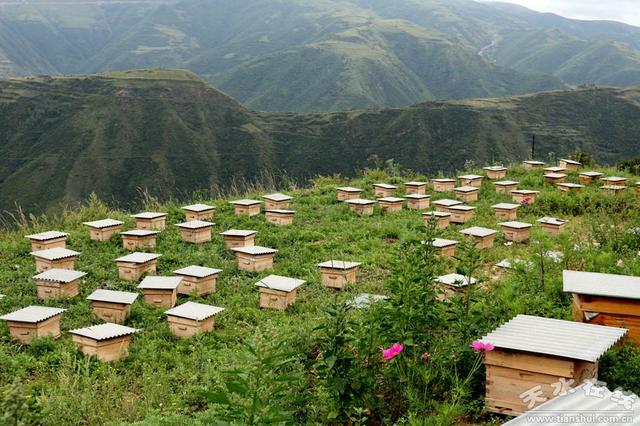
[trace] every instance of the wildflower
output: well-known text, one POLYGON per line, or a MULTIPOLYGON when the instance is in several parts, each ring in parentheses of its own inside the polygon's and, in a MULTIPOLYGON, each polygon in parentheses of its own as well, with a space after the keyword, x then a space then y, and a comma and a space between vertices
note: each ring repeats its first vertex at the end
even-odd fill
POLYGON ((420 358, 420 360, 422 363, 426 363, 430 361, 430 354, 427 352, 424 352, 420 358))
POLYGON ((470 345, 474 352, 488 352, 493 351, 495 347, 493 343, 489 342, 485 343, 479 340, 474 340, 470 345))
POLYGON ((398 355, 403 351, 404 347, 402 344, 397 343, 393 344, 390 348, 382 350, 382 355, 385 360, 390 360, 397 356, 398 355))

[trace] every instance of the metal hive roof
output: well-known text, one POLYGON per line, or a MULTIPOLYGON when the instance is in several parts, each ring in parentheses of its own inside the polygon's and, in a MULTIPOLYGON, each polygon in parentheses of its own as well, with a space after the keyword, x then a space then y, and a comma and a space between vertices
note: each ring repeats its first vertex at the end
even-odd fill
POLYGON ((440 248, 448 247, 449 246, 456 245, 460 242, 459 241, 440 238, 434 238, 433 242, 432 243, 433 247, 440 248))
POLYGON ((455 179, 447 178, 435 178, 437 179, 432 179, 433 182, 444 183, 450 183, 455 182, 455 179))
POLYGON ((366 199, 353 199, 349 200, 346 200, 345 203, 349 204, 366 205, 375 204, 375 201, 366 199))
POLYGON ((336 260, 331 260, 323 262, 317 264, 318 267, 325 268, 340 269, 345 270, 354 268, 359 266, 362 264, 359 262, 355 262, 336 260))
POLYGON ((189 205, 183 206, 182 209, 187 211, 202 212, 212 210, 216 209, 215 208, 215 207, 210 205, 199 203, 195 204, 189 205))
POLYGON ((507 221, 509 222, 504 222, 498 223, 502 226, 510 228, 521 229, 531 228, 533 225, 529 223, 522 222, 516 221, 507 221))
POLYGON ((414 199, 424 199, 431 198, 431 195, 427 194, 409 194, 405 195, 405 198, 414 199))
POLYGON ((625 190, 627 189, 626 186, 607 185, 605 185, 600 187, 601 189, 614 190, 614 191, 625 190))
POLYGON ((503 180, 505 181, 498 181, 494 182, 494 185, 503 186, 507 186, 516 185, 520 183, 517 181, 503 180))
POLYGON ((297 212, 293 210, 281 209, 268 209, 264 211, 266 212, 264 213, 272 213, 289 215, 293 215, 297 212))
POLYGON ((484 176, 475 174, 467 174, 469 175, 464 175, 458 176, 458 179, 471 180, 477 180, 484 179, 484 176))
POLYGON ((194 220, 186 222, 173 225, 180 228, 189 229, 200 229, 213 227, 216 224, 211 222, 198 220, 194 220))
POLYGON ((562 225, 568 222, 568 221, 560 219, 553 217, 546 217, 546 216, 536 220, 540 223, 554 225, 562 225))
POLYGON ((570 188, 584 188, 584 185, 568 182, 562 182, 564 183, 559 183, 556 185, 570 188))
POLYGON ((601 273, 563 270, 563 291, 573 293, 598 296, 624 298, 637 300, 640 299, 640 277, 601 273))
POLYGON ((558 161, 569 163, 567 164, 582 165, 582 163, 574 160, 568 159, 563 159, 565 158, 561 159, 558 161))
POLYGON ((100 341, 133 334, 139 331, 139 329, 137 329, 113 323, 106 323, 79 329, 70 330, 69 333, 100 341))
POLYGON ((618 182, 626 182, 628 179, 624 177, 615 176, 612 176, 608 177, 602 178, 603 181, 618 182))
POLYGON ((519 204, 505 203, 499 203, 492 206, 490 206, 494 209, 510 210, 519 208, 520 206, 519 204))
POLYGON ((540 192, 535 190, 521 189, 517 189, 515 190, 510 191, 511 193, 527 195, 532 194, 537 194, 540 192))
POLYGON ((145 263, 150 261, 155 260, 162 256, 161 254, 151 253, 139 252, 135 252, 128 255, 117 258, 115 262, 139 263, 145 263))
POLYGON ((496 348, 508 349, 562 357, 592 362, 596 362, 604 353, 627 333, 627 329, 589 324, 527 315, 518 315, 481 339, 484 342, 492 342, 496 348))
POLYGON ((381 197, 383 198, 378 198, 377 201, 380 202, 380 201, 390 203, 400 203, 406 200, 404 199, 406 198, 394 197, 381 197))
POLYGON ((358 188, 354 187, 338 187, 337 190, 344 192, 363 192, 363 189, 358 188))
POLYGON ((59 238, 66 237, 70 234, 67 233, 58 231, 48 231, 40 233, 25 236, 25 239, 26 238, 37 241, 45 241, 59 238))
POLYGON ((222 272, 222 269, 218 269, 206 267, 195 265, 191 265, 186 267, 173 271, 175 274, 182 275, 199 278, 203 278, 211 276, 222 272))
POLYGON ((543 169, 546 172, 554 173, 566 171, 566 169, 565 167, 555 166, 550 166, 552 167, 547 167, 543 169))
POLYGON ((373 294, 362 293, 358 295, 352 299, 347 302, 347 305, 357 309, 365 308, 369 306, 373 303, 381 301, 388 300, 389 298, 388 296, 373 294))
POLYGON ((478 192, 479 190, 479 188, 478 187, 470 186, 460 186, 462 187, 458 187, 454 188, 454 192, 462 192, 466 193, 471 192, 478 192))
POLYGON ((380 187, 386 189, 397 189, 397 186, 385 183, 376 183, 372 185, 375 187, 380 187))
POLYGON ((60 314, 67 310, 65 309, 52 307, 38 306, 28 306, 0 317, 0 320, 20 322, 31 323, 38 323, 46 320, 60 314))
POLYGON ((80 278, 84 277, 87 273, 79 271, 63 269, 50 269, 31 277, 37 280, 55 282, 64 283, 68 283, 80 278))
POLYGON ((272 201, 278 202, 281 201, 288 201, 293 199, 294 198, 290 196, 285 194, 279 193, 276 193, 272 194, 264 195, 262 198, 272 201))
POLYGON ((453 216, 452 215, 452 214, 448 212, 431 211, 429 212, 424 212, 423 215, 424 216, 445 217, 453 216))
POLYGON ((546 178, 554 178, 552 179, 559 178, 563 178, 567 176, 566 174, 560 173, 548 173, 543 176, 546 178))
POLYGON ((495 230, 483 227, 476 226, 461 230, 460 233, 476 237, 484 237, 496 234, 497 232, 495 230))
POLYGON ((449 211, 450 210, 469 211, 477 209, 475 208, 477 207, 460 204, 458 205, 453 205, 448 207, 449 211))
POLYGON ((190 301, 165 311, 165 314, 198 321, 201 321, 216 315, 224 310, 224 308, 220 307, 192 302, 190 301))
POLYGON ((138 293, 127 292, 102 289, 96 289, 92 294, 87 297, 87 300, 96 301, 125 304, 129 305, 134 303, 138 296, 138 293))
POLYGON ((83 224, 92 228, 97 228, 99 229, 111 227, 120 226, 124 224, 124 222, 122 221, 111 219, 105 219, 101 220, 87 222, 83 222, 83 224))
POLYGON ((507 168, 503 166, 486 166, 488 167, 483 167, 484 170, 493 171, 502 171, 507 170, 507 168))
MULTIPOLYGON (((437 277, 436 281, 443 284, 455 287, 466 287, 469 283, 466 277, 460 274, 453 273, 451 274, 445 275, 437 277)), ((471 284, 475 284, 477 281, 475 277, 471 277, 471 284)))
POLYGON ((131 215, 131 217, 138 219, 154 219, 163 217, 167 217, 167 213, 155 212, 142 212, 140 213, 131 215))
POLYGON ((137 236, 142 237, 154 235, 157 235, 160 231, 153 230, 135 229, 133 230, 132 230, 120 232, 120 235, 129 236, 137 236))
POLYGON ((429 183, 425 182, 416 181, 412 181, 410 182, 405 182, 405 186, 425 186, 429 183))
POLYGON ((177 288, 181 283, 183 278, 178 276, 146 276, 140 283, 136 288, 145 289, 156 289, 173 290, 177 288))
POLYGON ((255 285, 258 287, 266 288, 286 292, 290 292, 303 285, 306 281, 298 279, 276 275, 270 275, 258 281, 255 285))
POLYGON ((528 164, 542 165, 546 164, 545 163, 541 161, 535 160, 526 160, 522 162, 528 164))
POLYGON ((236 205, 249 206, 259 204, 261 204, 261 201, 257 200, 247 199, 243 199, 239 200, 233 201, 230 203, 236 205))
POLYGON ((580 175, 582 175, 590 177, 596 177, 601 176, 604 174, 599 172, 593 171, 587 171, 585 172, 581 172, 580 175))
POLYGON ((246 237, 251 235, 255 235, 258 231, 250 230, 243 230, 231 229, 226 231, 219 233, 219 235, 226 236, 231 236, 246 237))
POLYGON ((81 254, 75 251, 64 248, 58 248, 60 247, 56 248, 32 252, 30 254, 36 257, 41 258, 48 260, 57 260, 77 256, 81 254))
POLYGON ((279 251, 276 249, 258 246, 246 246, 244 247, 237 247, 231 248, 232 251, 247 254, 254 255, 258 255, 273 254, 279 251))
POLYGON ((434 205, 449 207, 452 206, 459 205, 463 204, 463 202, 458 200, 446 199, 441 199, 433 202, 434 205))

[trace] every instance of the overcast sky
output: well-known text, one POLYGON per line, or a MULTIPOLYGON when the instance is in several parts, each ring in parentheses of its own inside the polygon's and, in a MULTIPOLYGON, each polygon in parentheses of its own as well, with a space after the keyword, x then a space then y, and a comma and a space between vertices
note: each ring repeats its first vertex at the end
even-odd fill
MULTIPOLYGON (((502 0, 505 2, 517 4, 521 5, 533 10, 544 12, 550 12, 570 18, 596 20, 595 19, 620 21, 633 25, 640 26, 640 0, 502 0)), ((479 0, 482 1, 494 1, 492 0, 479 0)))

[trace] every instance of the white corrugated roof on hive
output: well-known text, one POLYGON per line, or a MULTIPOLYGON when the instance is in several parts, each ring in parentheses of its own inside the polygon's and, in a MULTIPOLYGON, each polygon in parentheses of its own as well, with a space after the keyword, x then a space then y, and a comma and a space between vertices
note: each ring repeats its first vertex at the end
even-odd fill
POLYGON ((511 210, 519 208, 520 206, 519 204, 505 203, 499 203, 492 206, 493 209, 507 210, 511 210))
POLYGON ((477 208, 473 206, 471 206, 460 204, 457 205, 453 205, 448 207, 448 209, 452 210, 465 211, 469 211, 474 210, 477 208))
MULTIPOLYGON (((454 287, 466 287, 469 283, 466 277, 460 274, 453 273, 451 274, 443 275, 436 278, 436 281, 440 283, 454 287)), ((477 280, 473 277, 471 277, 471 284, 476 284, 477 280)))
POLYGON ((628 179, 624 177, 615 176, 612 176, 608 177, 602 178, 603 181, 616 182, 626 182, 628 179))
POLYGON ((484 179, 484 176, 475 174, 466 174, 468 175, 464 175, 458 176, 458 179, 469 180, 477 180, 484 179))
POLYGON ((246 246, 244 247, 237 247, 231 248, 232 251, 252 255, 258 255, 273 254, 279 251, 276 249, 259 246, 246 246))
POLYGON ((120 262, 135 263, 139 264, 148 262, 160 258, 162 254, 139 252, 135 252, 128 255, 117 258, 115 262, 120 262))
POLYGON ((570 188, 583 188, 584 186, 584 185, 568 182, 562 182, 564 183, 559 183, 556 185, 570 188))
POLYGON ((428 182, 414 181, 410 181, 412 182, 405 182, 405 186, 424 186, 428 184, 428 182))
POLYGON ((84 328, 70 330, 69 333, 89 338, 93 340, 101 341, 133 334, 141 330, 113 323, 103 323, 105 324, 96 325, 84 328))
POLYGON ((468 186, 463 186, 454 188, 454 192, 462 192, 466 193, 471 192, 478 192, 479 190, 479 188, 478 187, 470 186, 466 185, 468 186))
POLYGON ((525 268, 529 268, 533 266, 533 262, 525 261, 521 259, 515 259, 511 260, 507 259, 505 259, 496 264, 497 268, 498 267, 506 269, 513 269, 517 266, 521 266, 525 268))
POLYGON ((64 283, 68 283, 83 277, 88 274, 87 273, 79 271, 63 269, 50 269, 31 277, 37 280, 55 282, 64 283))
POLYGON ((347 301, 347 305, 354 308, 358 309, 365 308, 369 306, 373 303, 381 301, 388 300, 389 298, 388 296, 372 294, 363 293, 358 295, 351 300, 347 301))
POLYGON ((28 306, 0 317, 0 320, 16 322, 33 323, 38 323, 44 321, 62 313, 67 309, 41 306, 28 306))
POLYGON ((189 205, 181 207, 183 210, 197 212, 203 212, 216 209, 215 208, 215 207, 210 205, 200 203, 189 205))
POLYGON ((544 165, 545 163, 541 161, 535 160, 524 160, 526 161, 522 161, 527 164, 540 165, 544 165))
POLYGON ((455 182, 455 179, 449 178, 435 178, 437 179, 432 179, 433 182, 442 183, 450 183, 455 182))
POLYGON ((261 204, 261 201, 257 200, 247 199, 239 199, 241 200, 236 200, 231 202, 231 204, 245 206, 250 206, 258 204, 261 204))
POLYGON ((563 291, 573 293, 588 295, 632 299, 640 300, 640 277, 634 276, 600 273, 579 271, 563 270, 563 291))
POLYGON ((216 315, 224 310, 224 308, 189 301, 166 311, 165 314, 197 321, 201 321, 216 315))
POLYGON ((286 292, 290 292, 303 285, 306 281, 298 279, 276 275, 270 275, 258 281, 255 285, 258 287, 266 288, 286 292))
POLYGON ((281 209, 268 209, 264 211, 266 212, 264 213, 270 212, 268 213, 273 213, 287 215, 293 215, 297 212, 293 210, 281 209))
POLYGON ((627 329, 589 324, 527 315, 518 315, 492 332, 483 337, 480 341, 493 343, 496 348, 514 350, 595 362, 611 347, 627 333, 627 329))
POLYGON ((503 186, 508 186, 517 185, 520 183, 517 181, 505 180, 503 181, 498 181, 494 182, 494 185, 503 186))
MULTIPOLYGON (((440 238, 434 238, 432 243, 433 247, 440 248, 448 247, 454 245, 458 245, 459 241, 440 238)), ((424 240, 422 243, 424 244, 424 240)))
POLYGON ((135 229, 133 230, 132 230, 120 232, 120 235, 128 236, 143 237, 154 235, 157 235, 160 231, 155 230, 135 229))
POLYGON ((457 205, 463 204, 463 202, 458 200, 446 199, 441 199, 433 202, 434 205, 449 207, 457 205))
POLYGON ((245 230, 232 229, 219 233, 219 235, 226 236, 246 237, 252 235, 254 235, 258 232, 254 230, 245 230))
POLYGON ((507 170, 507 168, 503 166, 486 166, 488 167, 483 167, 484 170, 493 171, 502 171, 507 170))
POLYGON ((377 183, 373 184, 374 187, 378 187, 386 189, 397 189, 397 186, 385 183, 377 183))
POLYGON ((404 199, 406 198, 394 197, 381 197, 383 198, 378 198, 377 201, 380 202, 380 201, 390 203, 401 203, 406 200, 404 199))
POLYGON ((176 274, 199 278, 203 278, 218 274, 223 271, 222 269, 218 269, 206 267, 195 265, 191 265, 174 271, 172 272, 176 274))
POLYGON ((278 202, 283 201, 288 201, 293 199, 294 198, 290 196, 285 194, 279 193, 275 193, 271 194, 265 195, 262 198, 272 201, 278 202))
POLYGON ((492 235, 496 235, 497 231, 488 228, 476 226, 461 230, 460 233, 471 236, 478 237, 486 237, 492 235))
POLYGON ((69 236, 69 234, 64 232, 56 231, 48 231, 40 233, 24 236, 30 240, 41 241, 45 241, 69 236))
POLYGON ((607 185, 606 185, 599 187, 602 189, 617 191, 625 190, 627 189, 626 186, 607 185))
POLYGON ((537 222, 545 224, 554 225, 559 226, 567 223, 569 221, 565 220, 559 219, 558 218, 545 216, 537 220, 537 222))
POLYGON ((520 194, 524 195, 537 194, 540 192, 535 190, 521 189, 517 189, 515 190, 509 191, 513 194, 520 194))
POLYGON ((429 212, 425 212, 424 211, 423 216, 444 217, 448 217, 453 215, 452 214, 448 212, 431 211, 429 212))
POLYGON ((363 192, 363 189, 358 188, 354 187, 338 187, 337 190, 344 192, 363 192))
POLYGON ((163 289, 167 290, 176 289, 180 284, 183 278, 178 276, 146 276, 140 283, 136 288, 145 289, 163 289))
POLYGON ((594 171, 588 171, 584 172, 581 172, 580 175, 582 175, 590 177, 596 177, 603 176, 603 173, 598 172, 594 171))
POLYGON ((30 254, 36 257, 45 259, 53 261, 76 256, 80 255, 80 253, 75 251, 64 248, 58 248, 55 248, 38 251, 32 252, 30 254))
POLYGON ((349 200, 346 200, 345 203, 349 204, 366 205, 375 204, 375 201, 366 199, 353 199, 349 200))
POLYGON ((543 169, 546 172, 553 173, 557 173, 566 171, 566 169, 565 167, 555 166, 550 166, 552 167, 547 167, 543 169))
POLYGON ((500 225, 508 228, 521 229, 531 228, 533 225, 529 223, 522 222, 516 221, 509 221, 507 222, 503 222, 499 223, 500 225))
POLYGON ((405 195, 405 198, 412 199, 424 199, 431 198, 431 195, 427 194, 409 194, 405 195))
POLYGON ((582 163, 575 160, 567 159, 563 159, 565 158, 561 159, 558 161, 569 163, 567 164, 582 165, 582 163))
POLYGON ((124 222, 122 221, 111 219, 106 219, 87 222, 83 222, 83 224, 92 228, 96 228, 99 229, 120 226, 124 224, 124 222))
POLYGON ((147 219, 152 220, 150 219, 155 219, 168 216, 167 215, 167 213, 157 212, 142 212, 140 213, 131 215, 131 217, 138 219, 147 219))
POLYGON ((201 229, 213 227, 216 224, 211 222, 198 220, 194 220, 186 222, 173 225, 180 228, 189 229, 201 229))
POLYGON ((87 300, 113 303, 124 304, 129 305, 134 303, 138 296, 138 293, 127 292, 110 290, 102 289, 97 289, 91 294, 86 298, 87 300))
POLYGON ((318 267, 325 268, 338 269, 345 270, 354 268, 360 266, 361 264, 360 262, 356 262, 336 260, 331 260, 323 262, 317 264, 318 267))
POLYGON ((566 177, 568 175, 561 173, 548 173, 543 175, 545 176, 543 177, 548 178, 557 179, 566 177))

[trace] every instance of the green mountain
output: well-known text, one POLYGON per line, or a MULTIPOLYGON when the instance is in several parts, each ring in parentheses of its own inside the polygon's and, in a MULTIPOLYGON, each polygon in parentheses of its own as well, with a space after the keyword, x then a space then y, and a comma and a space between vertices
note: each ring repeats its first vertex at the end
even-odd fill
POLYGON ((640 89, 587 88, 507 98, 424 103, 401 109, 320 113, 269 113, 252 111, 186 71, 155 70, 126 72, 77 77, 12 79, 0 81, 0 209, 13 209, 16 203, 31 211, 56 209, 61 204, 75 204, 94 192, 104 199, 126 204, 137 197, 140 187, 161 198, 186 198, 198 190, 219 190, 241 180, 256 180, 266 172, 278 174, 282 171, 298 181, 320 174, 338 173, 348 176, 378 161, 393 159, 404 167, 427 173, 453 172, 472 160, 477 165, 499 161, 519 161, 528 155, 531 135, 537 135, 537 157, 546 159, 551 152, 559 156, 574 152, 578 148, 594 154, 600 163, 609 164, 638 154, 637 137, 640 132, 640 89))

